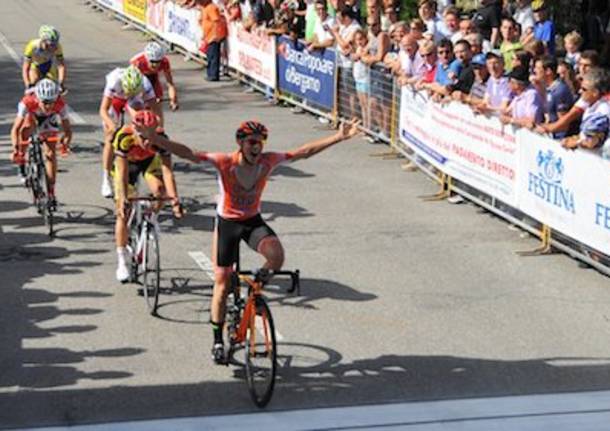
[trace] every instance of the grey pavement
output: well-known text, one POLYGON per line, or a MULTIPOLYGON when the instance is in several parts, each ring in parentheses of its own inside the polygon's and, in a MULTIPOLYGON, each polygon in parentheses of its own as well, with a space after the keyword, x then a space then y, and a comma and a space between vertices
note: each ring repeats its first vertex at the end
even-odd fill
MULTIPOLYGON (((287 280, 278 280, 268 293, 281 341, 279 381, 268 411, 446 400, 603 391, 610 389, 610 292, 607 278, 562 255, 521 258, 514 251, 535 248, 536 239, 508 229, 506 223, 475 206, 425 202, 417 197, 435 192, 436 185, 421 173, 404 173, 398 160, 383 160, 370 154, 386 149, 355 138, 313 158, 279 168, 268 185, 263 206, 264 216, 279 235, 287 252, 286 268, 302 270, 301 297, 286 293, 287 280)), ((255 412, 239 368, 213 366, 208 353, 213 338, 207 321, 212 282, 188 253, 202 252, 209 256, 217 185, 212 168, 177 162, 177 184, 190 212, 183 221, 174 221, 167 211, 162 216, 163 293, 158 318, 150 317, 134 285, 120 285, 114 281, 113 204, 99 195, 101 175, 100 128, 97 112, 105 74, 131 57, 146 42, 142 35, 75 0, 2 1, 0 31, 17 54, 44 22, 60 28, 69 70, 69 104, 87 123, 75 127, 75 151, 69 158, 61 159, 58 192, 60 206, 57 238, 50 240, 10 162, 9 130, 22 89, 18 67, 5 47, 0 46, 0 378, 0 428, 96 423, 255 412)), ((234 151, 233 132, 241 120, 257 117, 271 128, 268 149, 282 151, 331 133, 309 115, 293 116, 288 109, 268 105, 260 95, 243 93, 243 87, 232 81, 205 83, 201 66, 171 55, 183 109, 166 115, 169 136, 200 150, 234 151)), ((255 267, 261 261, 251 252, 243 250, 243 267, 255 267)))

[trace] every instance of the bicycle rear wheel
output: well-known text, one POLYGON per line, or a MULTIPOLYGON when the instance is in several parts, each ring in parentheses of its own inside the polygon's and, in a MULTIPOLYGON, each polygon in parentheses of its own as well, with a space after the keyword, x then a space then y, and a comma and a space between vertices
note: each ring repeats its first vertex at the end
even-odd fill
POLYGON ((277 363, 277 358, 276 339, 273 320, 270 310, 265 300, 262 296, 255 297, 255 315, 250 318, 249 326, 246 334, 245 347, 245 365, 247 382, 251 398, 258 407, 265 407, 270 400, 273 392, 275 382, 277 363))
POLYGON ((143 266, 143 291, 146 302, 151 315, 155 315, 157 310, 160 284, 160 256, 157 230, 146 222, 145 226, 147 238, 144 245, 143 266))

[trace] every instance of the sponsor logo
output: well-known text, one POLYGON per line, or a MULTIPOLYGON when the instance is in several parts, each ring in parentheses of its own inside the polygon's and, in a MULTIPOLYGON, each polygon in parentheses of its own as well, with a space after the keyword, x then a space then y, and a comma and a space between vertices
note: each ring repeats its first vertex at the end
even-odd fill
POLYGON ((191 28, 188 18, 182 17, 170 10, 168 13, 168 32, 176 34, 185 38, 192 41, 197 42, 198 39, 195 33, 191 28))
POLYGON ((557 156, 551 149, 545 152, 539 150, 536 158, 537 168, 537 172, 528 172, 528 191, 541 200, 570 213, 575 214, 575 201, 573 192, 562 185, 565 168, 562 158, 557 156))

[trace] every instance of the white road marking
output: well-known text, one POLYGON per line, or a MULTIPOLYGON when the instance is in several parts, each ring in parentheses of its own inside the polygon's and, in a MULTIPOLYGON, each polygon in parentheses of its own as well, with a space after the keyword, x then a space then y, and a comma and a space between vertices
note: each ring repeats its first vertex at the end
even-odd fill
POLYGON ((18 66, 21 66, 21 58, 11 46, 8 40, 2 32, 0 32, 0 43, 5 49, 18 66))
POLYGON ((208 258, 206 254, 200 251, 191 251, 187 253, 212 281, 214 280, 214 267, 212 261, 208 258))
MULTIPOLYGON (((19 54, 13 49, 5 35, 0 31, 0 43, 5 49, 9 55, 15 62, 17 66, 21 67, 21 58, 19 54)), ((82 125, 87 124, 86 120, 69 106, 67 106, 69 118, 73 124, 82 125)))
MULTIPOLYGON (((214 280, 214 267, 212 262, 204 252, 198 251, 189 251, 188 254, 212 281, 214 280)), ((284 338, 279 332, 276 327, 275 332, 277 341, 280 342, 284 341, 284 338)), ((259 331, 260 333, 260 326, 263 326, 258 324, 259 331)))
MULTIPOLYGON (((170 430, 174 431, 205 430, 241 431, 245 429, 263 429, 271 431, 338 430, 365 429, 403 429, 411 431, 496 431, 517 430, 522 431, 607 430, 610 422, 610 391, 519 396, 390 404, 257 413, 114 423, 110 426, 113 431, 145 431, 170 430)), ((34 431, 106 431, 110 424, 89 425, 30 429, 34 431)))

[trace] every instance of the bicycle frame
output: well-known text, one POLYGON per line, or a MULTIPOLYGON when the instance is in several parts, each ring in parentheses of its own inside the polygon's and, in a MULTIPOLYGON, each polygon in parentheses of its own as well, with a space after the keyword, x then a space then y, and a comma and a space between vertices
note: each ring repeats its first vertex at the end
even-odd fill
MULTIPOLYGON (((237 343, 243 343, 246 339, 247 330, 251 325, 252 321, 256 316, 256 297, 261 296, 262 294, 262 284, 244 276, 240 276, 239 279, 246 282, 249 286, 249 292, 242 317, 236 331, 234 340, 233 341, 237 343)), ((265 339, 268 345, 268 334, 265 334, 265 339)))

